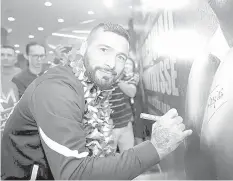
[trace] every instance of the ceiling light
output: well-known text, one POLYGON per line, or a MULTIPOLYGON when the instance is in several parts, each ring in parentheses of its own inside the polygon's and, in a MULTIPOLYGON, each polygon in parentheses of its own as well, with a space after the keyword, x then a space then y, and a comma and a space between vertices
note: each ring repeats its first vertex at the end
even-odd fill
POLYGON ((52 49, 56 49, 57 47, 51 44, 48 44, 48 48, 49 47, 52 49))
POLYGON ((53 54, 53 51, 49 51, 49 54, 53 54))
POLYGON ((114 5, 113 0, 103 0, 104 5, 108 8, 112 8, 114 5))
POLYGON ((183 8, 189 4, 190 2, 190 0, 175 0, 177 1, 171 0, 142 0, 142 8, 146 10, 147 11, 153 11, 161 9, 166 10, 175 10, 183 8))
POLYGON ((85 34, 89 34, 91 32, 88 30, 74 30, 71 32, 76 33, 85 34))
POLYGON ((17 44, 15 44, 14 47, 18 48, 20 46, 17 44))
POLYGON ((39 32, 40 31, 43 31, 45 29, 42 27, 38 27, 39 32))
POLYGON ((128 7, 131 9, 134 7, 130 6, 128 7))
POLYGON ((90 23, 96 20, 94 19, 90 20, 80 22, 80 24, 85 24, 90 23))
POLYGON ((43 4, 48 7, 52 6, 52 3, 48 1, 43 4))
POLYGON ((29 35, 28 38, 32 39, 33 37, 34 39, 34 35, 29 35))
POLYGON ((64 21, 64 19, 59 18, 58 21, 59 23, 63 23, 64 21))
POLYGON ((20 52, 19 50, 15 50, 15 51, 18 55, 20 52))
POLYGON ((90 15, 93 15, 95 13, 92 11, 88 11, 89 16, 90 15))
POLYGON ((13 17, 8 17, 8 21, 15 21, 15 18, 13 17))
POLYGON ((12 31, 12 29, 10 28, 6 31, 9 33, 13 32, 12 31))
POLYGON ((86 37, 77 36, 68 34, 54 33, 51 34, 54 36, 56 36, 70 38, 81 39, 86 40, 86 37))

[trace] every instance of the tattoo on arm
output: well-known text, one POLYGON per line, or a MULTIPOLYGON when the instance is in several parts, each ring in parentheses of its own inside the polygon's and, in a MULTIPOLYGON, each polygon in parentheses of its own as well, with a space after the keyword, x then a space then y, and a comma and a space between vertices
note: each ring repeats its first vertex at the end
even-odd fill
POLYGON ((172 151, 176 148, 176 144, 175 145, 174 141, 177 142, 178 138, 179 140, 179 135, 173 132, 169 131, 169 129, 161 126, 159 124, 155 126, 153 132, 153 136, 152 134, 154 141, 155 146, 157 150, 164 153, 168 153, 172 151))

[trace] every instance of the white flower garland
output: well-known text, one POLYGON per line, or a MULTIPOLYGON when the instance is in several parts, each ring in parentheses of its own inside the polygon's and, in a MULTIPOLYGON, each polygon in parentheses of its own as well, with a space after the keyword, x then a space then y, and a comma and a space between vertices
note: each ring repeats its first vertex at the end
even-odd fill
POLYGON ((75 75, 81 82, 84 88, 84 95, 86 107, 83 119, 83 123, 87 134, 86 139, 87 144, 86 145, 92 152, 93 156, 98 157, 105 157, 109 155, 115 154, 116 150, 116 146, 115 146, 112 133, 113 127, 113 122, 110 116, 112 110, 109 102, 113 90, 101 90, 91 82, 87 79, 89 78, 85 75, 86 71, 82 60, 77 60, 69 62, 70 67, 72 68, 75 75))

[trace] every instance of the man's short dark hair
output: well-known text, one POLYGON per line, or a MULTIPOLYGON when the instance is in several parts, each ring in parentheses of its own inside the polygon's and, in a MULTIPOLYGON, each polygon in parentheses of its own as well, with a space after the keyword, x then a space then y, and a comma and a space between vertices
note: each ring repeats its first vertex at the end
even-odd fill
POLYGON ((31 42, 27 44, 26 47, 26 54, 29 55, 30 49, 30 47, 38 45, 39 46, 43 47, 45 50, 46 52, 46 49, 44 45, 40 43, 36 42, 31 42))
POLYGON ((2 45, 1 48, 10 49, 12 49, 15 53, 15 48, 13 46, 7 45, 2 45))
POLYGON ((130 42, 130 37, 128 31, 124 29, 121 25, 117 24, 109 23, 100 23, 100 24, 93 28, 89 35, 87 40, 89 41, 92 37, 94 33, 95 34, 96 31, 102 28, 104 32, 105 31, 112 32, 117 34, 123 37, 129 42, 130 42))

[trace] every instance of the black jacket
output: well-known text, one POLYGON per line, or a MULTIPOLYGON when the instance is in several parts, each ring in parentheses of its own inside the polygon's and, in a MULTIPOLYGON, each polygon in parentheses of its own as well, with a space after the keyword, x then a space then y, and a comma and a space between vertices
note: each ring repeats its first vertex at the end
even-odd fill
POLYGON ((83 128, 82 119, 84 112, 84 96, 82 84, 76 78, 69 67, 58 66, 49 70, 29 85, 7 122, 3 135, 1 150, 2 157, 1 162, 1 169, 2 179, 30 179, 34 165, 37 165, 39 169, 34 170, 37 179, 52 179, 61 180, 76 179, 74 180, 83 179, 87 180, 94 179, 113 179, 117 180, 122 179, 132 179, 159 162, 159 157, 155 148, 149 141, 141 144, 121 154, 104 158, 95 158, 88 155, 89 153, 85 145, 85 133, 83 128))

